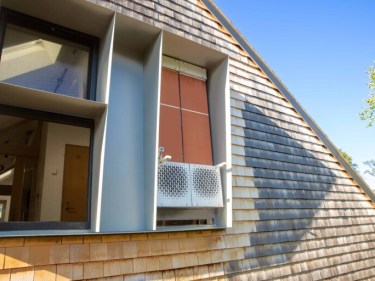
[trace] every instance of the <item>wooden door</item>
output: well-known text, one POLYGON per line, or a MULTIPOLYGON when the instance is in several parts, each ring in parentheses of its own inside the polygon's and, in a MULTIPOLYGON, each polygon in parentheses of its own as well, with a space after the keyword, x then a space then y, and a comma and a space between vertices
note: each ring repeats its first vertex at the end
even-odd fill
POLYGON ((87 219, 88 186, 89 147, 83 146, 71 145, 67 144, 65 148, 65 158, 64 165, 63 186, 62 203, 61 212, 61 221, 86 221, 87 219))

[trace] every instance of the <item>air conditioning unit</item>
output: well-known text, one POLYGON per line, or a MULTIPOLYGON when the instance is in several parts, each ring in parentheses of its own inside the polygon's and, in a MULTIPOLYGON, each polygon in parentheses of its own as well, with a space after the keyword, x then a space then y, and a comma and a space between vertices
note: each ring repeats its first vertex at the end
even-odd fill
POLYGON ((215 166, 201 165, 185 163, 165 162, 160 165, 158 171, 158 197, 157 203, 158 207, 190 208, 197 207, 223 207, 222 185, 221 183, 220 166, 215 166))

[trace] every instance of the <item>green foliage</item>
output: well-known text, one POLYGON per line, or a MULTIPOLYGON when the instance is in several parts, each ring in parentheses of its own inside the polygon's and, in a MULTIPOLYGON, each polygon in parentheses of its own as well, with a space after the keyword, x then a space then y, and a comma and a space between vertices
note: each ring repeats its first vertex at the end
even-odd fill
POLYGON ((368 123, 367 125, 370 127, 374 124, 375 120, 375 91, 374 93, 375 87, 375 62, 374 65, 368 68, 368 74, 369 80, 368 87, 370 91, 369 97, 365 100, 366 105, 367 103, 367 108, 363 109, 360 113, 360 119, 363 120, 367 121, 368 123))
POLYGON ((368 84, 368 87, 373 90, 374 88, 375 90, 375 63, 374 65, 368 68, 368 70, 369 80, 370 80, 368 84))
POLYGON ((375 176, 375 160, 368 160, 370 161, 365 161, 364 164, 369 167, 369 170, 367 170, 364 172, 373 176, 375 176))
MULTIPOLYGON (((375 120, 375 66, 375 61, 373 65, 373 66, 369 67, 367 72, 368 72, 369 81, 368 86, 370 90, 369 98, 365 100, 365 101, 368 107, 364 109, 360 112, 360 116, 361 120, 364 120, 368 122, 368 127, 370 127, 374 124, 375 120)), ((369 169, 365 171, 365 174, 370 174, 371 176, 375 176, 375 160, 368 160, 370 161, 365 161, 364 163, 369 169)), ((341 149, 340 152, 342 153, 341 149)))
POLYGON ((348 163, 350 165, 355 169, 358 169, 358 165, 354 163, 353 162, 352 157, 347 154, 346 152, 341 149, 339 149, 339 151, 342 156, 348 163))

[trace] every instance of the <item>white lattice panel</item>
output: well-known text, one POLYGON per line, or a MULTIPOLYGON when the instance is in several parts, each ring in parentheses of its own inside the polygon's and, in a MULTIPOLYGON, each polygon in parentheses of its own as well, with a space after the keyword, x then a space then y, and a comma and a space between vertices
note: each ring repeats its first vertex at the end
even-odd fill
POLYGON ((158 175, 158 198, 157 202, 158 207, 223 207, 222 190, 220 168, 215 166, 199 165, 185 163, 165 162, 159 166, 158 175))
POLYGON ((189 168, 189 164, 169 162, 165 162, 159 166, 158 173, 158 192, 157 205, 160 207, 191 207, 191 180, 189 168))
POLYGON ((190 169, 192 184, 192 205, 195 207, 223 207, 222 191, 220 168, 214 166, 200 165, 196 165, 190 164, 190 169))

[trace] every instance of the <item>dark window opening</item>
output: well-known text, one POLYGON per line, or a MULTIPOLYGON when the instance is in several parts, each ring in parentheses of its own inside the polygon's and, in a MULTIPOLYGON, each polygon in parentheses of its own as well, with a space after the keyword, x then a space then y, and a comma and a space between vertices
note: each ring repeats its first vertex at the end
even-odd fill
POLYGON ((79 228, 87 228, 89 221, 89 201, 91 138, 93 124, 92 120, 40 112, 34 113, 30 110, 13 109, 15 115, 0 114, 0 230, 27 229, 69 228, 73 226, 79 228))

